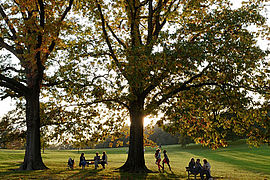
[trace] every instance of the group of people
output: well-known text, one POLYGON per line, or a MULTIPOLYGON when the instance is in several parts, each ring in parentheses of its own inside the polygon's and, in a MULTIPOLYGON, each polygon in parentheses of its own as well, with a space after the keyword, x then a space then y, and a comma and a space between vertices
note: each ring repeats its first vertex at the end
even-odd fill
POLYGON ((170 172, 171 170, 171 169, 168 156, 167 153, 167 151, 165 150, 163 150, 164 157, 162 161, 162 167, 160 163, 161 161, 161 156, 160 149, 157 149, 155 153, 156 162, 155 163, 157 164, 159 171, 160 172, 161 172, 160 169, 161 167, 164 173, 164 165, 165 163, 168 165, 170 172))
POLYGON ((191 173, 196 175, 199 174, 200 174, 201 179, 204 179, 204 175, 206 175, 206 178, 207 180, 211 178, 211 174, 209 173, 211 173, 210 169, 211 167, 209 163, 206 159, 203 159, 203 165, 201 165, 200 160, 201 159, 197 159, 196 161, 196 163, 194 158, 191 158, 190 163, 189 161, 189 166, 188 166, 191 173))
MULTIPOLYGON (((104 170, 105 168, 105 164, 109 164, 108 163, 107 159, 108 160, 106 152, 103 152, 101 159, 98 152, 96 152, 96 155, 93 160, 93 163, 95 165, 95 169, 99 168, 98 167, 98 164, 101 164, 103 168, 104 170)), ((89 164, 92 164, 90 159, 88 163, 84 155, 84 153, 81 153, 79 164, 80 167, 82 167, 82 169, 85 169, 85 166, 89 164)), ((68 164, 69 168, 72 169, 73 169, 74 165, 74 159, 70 158, 69 157, 68 164)))
MULTIPOLYGON (((206 159, 203 159, 203 165, 201 165, 200 160, 201 159, 197 159, 195 163, 195 158, 191 158, 188 167, 191 173, 196 175, 199 174, 200 174, 201 179, 204 179, 204 175, 206 175, 206 178, 207 180, 211 178, 211 170, 210 172, 211 167, 209 163, 206 159)), ((159 172, 161 172, 161 168, 162 169, 164 173, 164 164, 167 164, 168 166, 170 171, 171 171, 170 162, 166 150, 163 150, 164 157, 162 161, 162 165, 160 164, 161 162, 161 150, 159 149, 157 149, 155 153, 156 164, 157 164, 159 172)), ((101 164, 103 168, 104 170, 105 168, 105 164, 108 164, 107 159, 108 159, 107 156, 106 152, 103 152, 101 159, 98 152, 96 152, 96 155, 93 160, 93 164, 95 164, 95 169, 99 168, 98 167, 98 164, 101 164)), ((84 153, 81 153, 79 165, 83 169, 85 169, 85 166, 88 164, 85 158, 84 153)), ((72 169, 73 169, 74 163, 74 159, 69 158, 68 162, 68 166, 72 169)))

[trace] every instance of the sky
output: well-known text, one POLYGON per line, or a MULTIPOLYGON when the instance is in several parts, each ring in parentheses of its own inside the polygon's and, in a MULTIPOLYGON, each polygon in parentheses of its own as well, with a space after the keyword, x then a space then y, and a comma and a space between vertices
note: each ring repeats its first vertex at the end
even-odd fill
MULTIPOLYGON (((6 113, 11 110, 14 109, 14 103, 16 103, 9 98, 6 99, 1 101, 0 102, 0 118, 6 113)), ((233 8, 237 8, 241 6, 241 4, 242 0, 231 0, 233 3, 233 8)), ((262 47, 267 47, 267 43, 270 43, 266 41, 260 41, 260 44, 262 44, 262 47)), ((268 8, 269 13, 268 15, 270 19, 270 2, 268 8)), ((145 121, 150 121, 151 120, 145 119, 145 121)), ((269 25, 270 23, 268 19, 269 25)), ((148 122, 144 122, 146 123, 148 122)))

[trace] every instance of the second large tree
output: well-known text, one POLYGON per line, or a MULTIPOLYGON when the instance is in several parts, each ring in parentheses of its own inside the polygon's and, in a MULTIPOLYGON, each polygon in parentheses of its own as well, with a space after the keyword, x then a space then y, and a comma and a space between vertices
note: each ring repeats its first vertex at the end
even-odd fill
MULTIPOLYGON (((261 26, 265 24, 265 18, 259 14, 260 9, 259 4, 251 2, 238 9, 230 9, 231 4, 226 0, 210 1, 199 1, 159 0, 107 1, 97 0, 83 6, 84 13, 90 21, 89 29, 85 28, 84 39, 86 43, 80 44, 85 57, 90 56, 98 58, 90 64, 96 66, 98 80, 91 92, 95 99, 90 104, 103 102, 110 108, 116 108, 115 103, 128 110, 130 121, 130 143, 127 161, 120 169, 125 171, 138 172, 149 172, 145 164, 143 146, 144 117, 151 114, 156 114, 160 109, 172 106, 168 102, 177 102, 188 101, 187 97, 195 97, 198 92, 208 94, 218 94, 219 98, 213 100, 222 103, 238 96, 244 97, 249 95, 247 91, 263 91, 266 75, 258 67, 263 64, 266 66, 264 59, 267 54, 256 45, 255 34, 246 29, 251 25, 261 26), (255 73, 261 77, 256 78, 255 73), (87 43, 88 40, 95 43, 87 43)), ((200 110, 200 105, 189 102, 185 113, 192 113, 192 109, 200 110)), ((246 98, 244 102, 237 102, 247 105, 251 98, 246 98)), ((211 103, 206 95, 202 102, 211 103)), ((228 108, 224 106, 224 111, 228 108)), ((233 102, 227 104, 233 105, 233 102)))

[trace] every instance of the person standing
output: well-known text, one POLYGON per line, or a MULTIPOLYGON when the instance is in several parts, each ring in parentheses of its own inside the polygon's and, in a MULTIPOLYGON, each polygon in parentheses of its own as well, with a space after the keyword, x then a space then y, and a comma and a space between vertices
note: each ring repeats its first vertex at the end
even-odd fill
POLYGON ((105 164, 109 164, 107 162, 107 155, 105 151, 104 150, 101 161, 101 166, 102 164, 103 169, 105 169, 105 164))
POLYGON ((95 169, 97 169, 98 165, 100 162, 100 156, 98 154, 100 153, 96 152, 96 156, 94 158, 95 169))
POLYGON ((159 173, 160 171, 161 173, 160 168, 161 167, 163 166, 160 165, 161 159, 160 149, 157 149, 155 153, 156 162, 155 162, 158 166, 159 173))
POLYGON ((166 163, 168 165, 170 172, 171 170, 171 168, 169 163, 169 159, 166 153, 168 152, 165 150, 163 151, 164 157, 164 158, 162 162, 162 169, 164 173, 164 164, 166 163))
POLYGON ((86 161, 84 155, 84 153, 81 153, 79 165, 81 167, 82 165, 82 169, 85 169, 86 161))

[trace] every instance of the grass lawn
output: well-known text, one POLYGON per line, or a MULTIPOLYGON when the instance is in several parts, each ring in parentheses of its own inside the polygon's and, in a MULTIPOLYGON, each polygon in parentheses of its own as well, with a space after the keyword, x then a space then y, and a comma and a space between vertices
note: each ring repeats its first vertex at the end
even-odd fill
POLYGON ((80 155, 77 150, 72 150, 68 151, 62 150, 56 151, 48 150, 42 155, 44 163, 50 168, 49 170, 35 171, 17 171, 11 170, 18 168, 24 157, 24 150, 10 150, 0 149, 0 178, 5 179, 127 179, 131 180, 136 179, 187 179, 187 175, 185 169, 191 157, 198 158, 207 158, 212 167, 211 174, 215 177, 214 179, 263 179, 270 180, 270 147, 266 146, 263 146, 259 148, 250 148, 241 141, 236 144, 232 145, 227 148, 223 148, 214 151, 197 145, 191 145, 184 149, 177 145, 163 146, 162 149, 166 149, 171 162, 172 172, 169 172, 167 167, 165 165, 165 173, 158 173, 154 157, 155 148, 146 148, 145 157, 147 167, 156 173, 142 174, 131 174, 119 172, 115 169, 124 164, 127 157, 127 148, 103 149, 94 149, 80 150, 80 153, 84 151, 86 159, 93 159, 96 151, 103 152, 101 151, 106 151, 108 155, 108 165, 104 171, 101 167, 95 171, 93 165, 86 167, 86 170, 82 170, 78 165, 80 155), (74 170, 67 170, 67 161, 69 157, 75 158, 75 163, 76 165, 74 170))

